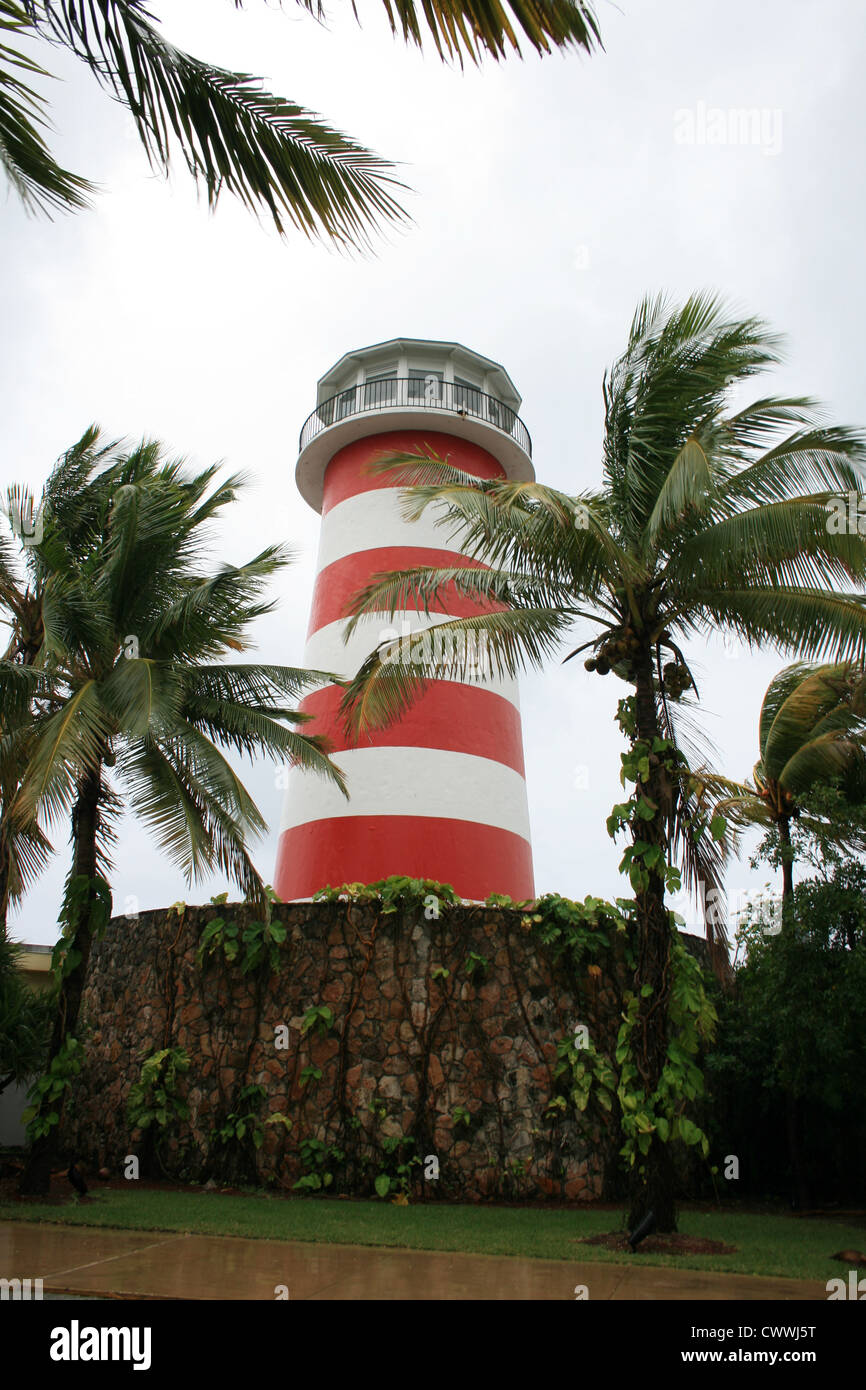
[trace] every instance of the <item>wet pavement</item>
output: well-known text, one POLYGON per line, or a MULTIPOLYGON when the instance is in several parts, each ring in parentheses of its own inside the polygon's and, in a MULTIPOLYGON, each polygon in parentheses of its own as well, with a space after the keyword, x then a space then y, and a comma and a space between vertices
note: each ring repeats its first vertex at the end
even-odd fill
POLYGON ((42 1279, 44 1295, 72 1294, 90 1298, 271 1300, 280 1297, 296 1300, 574 1300, 577 1295, 596 1300, 827 1300, 826 1286, 819 1282, 722 1274, 669 1268, 520 1258, 153 1232, 105 1230, 23 1222, 0 1223, 0 1278, 42 1279))

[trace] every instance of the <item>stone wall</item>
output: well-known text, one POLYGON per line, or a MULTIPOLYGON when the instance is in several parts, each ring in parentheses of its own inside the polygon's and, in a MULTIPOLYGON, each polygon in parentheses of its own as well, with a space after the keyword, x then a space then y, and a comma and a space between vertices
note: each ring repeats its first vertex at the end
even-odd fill
POLYGON ((258 970, 245 976, 221 954, 197 965, 196 951, 203 928, 217 915, 242 929, 250 919, 245 906, 145 912, 135 922, 116 917, 93 952, 79 1030, 87 1055, 64 1118, 63 1139, 81 1160, 121 1172, 126 1155, 139 1155, 144 1170, 195 1180, 266 1181, 289 1189, 304 1175, 322 1178, 333 1192, 372 1193, 377 1175, 390 1174, 394 1191, 399 1165, 414 1156, 426 1161, 403 1172, 410 1189, 428 1198, 557 1197, 585 1200, 600 1196, 616 1142, 597 1129, 580 1129, 571 1118, 545 1118, 546 1105, 555 1092, 556 1043, 583 1021, 604 1051, 610 1048, 618 1026, 625 967, 615 949, 581 979, 570 978, 532 934, 518 911, 476 907, 451 908, 429 922, 421 912, 382 914, 375 904, 323 902, 275 905, 273 919, 287 928, 278 973, 258 970), (190 1115, 160 1131, 133 1131, 126 1118, 127 1098, 147 1056, 166 1047, 184 1048, 192 1063, 179 1088, 190 1115), (249 1135, 227 1145, 212 1138, 229 1114, 242 1115, 241 1091, 258 1084, 266 1093, 257 1109, 261 1120, 279 1111, 292 1126, 266 1125, 258 1150, 249 1135), (334 1012, 333 1027, 303 1031, 305 1014, 319 1004, 334 1012))

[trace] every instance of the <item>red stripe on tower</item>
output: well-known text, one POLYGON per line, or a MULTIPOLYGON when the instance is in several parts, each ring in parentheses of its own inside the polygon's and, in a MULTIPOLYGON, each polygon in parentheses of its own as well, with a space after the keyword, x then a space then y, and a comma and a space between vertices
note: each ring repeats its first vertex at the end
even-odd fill
MULTIPOLYGON (((347 555, 320 570, 315 581, 308 636, 330 623, 345 618, 349 601, 372 578, 417 566, 464 568, 483 568, 477 562, 463 555, 441 550, 402 546, 372 549, 347 555)), ((430 612, 451 617, 468 617, 486 611, 500 611, 505 605, 480 602, 458 591, 453 583, 438 591, 430 603, 430 612)))
MULTIPOLYGON (((296 477, 302 494, 322 515, 317 574, 303 665, 349 676, 383 639, 426 630, 425 643, 443 644, 435 629, 450 617, 463 617, 495 609, 462 594, 452 585, 438 596, 427 615, 416 599, 395 614, 365 614, 348 643, 344 641, 346 608, 352 596, 379 574, 423 564, 459 568, 476 565, 430 507, 419 521, 407 521, 393 475, 371 472, 370 465, 391 453, 436 454, 477 477, 533 478, 529 436, 516 414, 520 399, 502 367, 455 344, 397 340, 345 356, 319 383, 318 406, 303 428, 296 477)), ((331 686, 308 695, 300 707, 314 717, 303 730, 326 736, 347 779, 348 800, 326 779, 295 769, 289 770, 275 878, 276 892, 285 900, 308 898, 320 887, 403 874, 448 882, 462 898, 479 901, 494 891, 528 899, 534 891, 517 685, 511 678, 479 678, 468 669, 464 679, 431 682, 406 715, 384 730, 366 731, 350 745, 339 715, 340 688, 331 686)))

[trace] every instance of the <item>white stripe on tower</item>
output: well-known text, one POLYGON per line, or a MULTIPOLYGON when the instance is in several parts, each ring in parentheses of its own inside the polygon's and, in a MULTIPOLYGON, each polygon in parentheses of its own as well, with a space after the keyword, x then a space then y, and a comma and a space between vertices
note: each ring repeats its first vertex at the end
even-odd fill
POLYGON ((289 787, 296 781, 307 795, 287 798, 280 831, 292 829, 311 820, 327 820, 344 816, 361 817, 395 816, 463 820, 482 823, 530 839, 524 777, 499 761, 436 748, 412 747, 380 747, 373 749, 355 747, 341 751, 336 760, 346 776, 352 797, 348 804, 334 783, 296 769, 289 773, 289 787))
POLYGON ((317 561, 317 572, 346 557, 359 555, 366 549, 375 547, 426 549, 462 554, 459 539, 448 539, 452 528, 445 524, 437 524, 437 509, 432 505, 416 520, 405 520, 401 490, 392 487, 349 497, 328 511, 322 522, 317 561))
MULTIPOLYGON (((303 664, 308 669, 332 672, 339 677, 348 677, 354 674, 369 654, 383 641, 394 639, 416 632, 428 632, 431 651, 435 650, 435 628, 449 620, 449 615, 432 613, 428 616, 416 610, 399 610, 392 616, 386 613, 365 615, 349 639, 344 641, 345 620, 336 621, 320 629, 309 637, 305 646, 303 664)), ((517 680, 507 674, 499 675, 494 673, 480 681, 469 675, 456 674, 453 681, 493 692, 510 701, 519 709, 519 690, 517 680)), ((447 639, 440 639, 443 648, 447 639)))

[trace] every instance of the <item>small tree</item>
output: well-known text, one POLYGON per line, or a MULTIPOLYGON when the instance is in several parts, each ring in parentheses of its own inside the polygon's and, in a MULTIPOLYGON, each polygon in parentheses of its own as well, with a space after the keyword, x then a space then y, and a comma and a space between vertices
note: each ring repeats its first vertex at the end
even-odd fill
POLYGON ((787 667, 774 678, 765 695, 759 721, 760 758, 754 769, 753 784, 726 783, 722 778, 714 778, 715 791, 728 790, 716 807, 721 813, 735 816, 740 823, 752 823, 769 829, 762 851, 782 866, 784 903, 793 899, 793 866, 797 847, 792 842, 792 827, 799 824, 801 835, 816 837, 823 845, 855 846, 864 842, 857 805, 866 799, 866 676, 860 663, 844 662, 817 666, 803 662, 787 667))
POLYGON ((46 1060, 53 1018, 53 1002, 48 992, 38 992, 31 988, 21 975, 20 966, 22 947, 0 933, 0 1095, 9 1085, 25 1082, 41 1070, 46 1060))
POLYGON ((838 1200, 835 1184, 849 1197, 862 1201, 866 1095, 862 1061, 866 1022, 866 866, 850 858, 824 879, 808 879, 795 887, 785 932, 774 931, 759 915, 742 927, 747 956, 736 972, 733 991, 720 1002, 720 1022, 716 1044, 705 1065, 717 1133, 721 1127, 727 1149, 741 1157, 741 1178, 752 1195, 763 1196, 774 1181, 777 1147, 787 1151, 793 1196, 802 1209, 818 1194, 838 1200))

